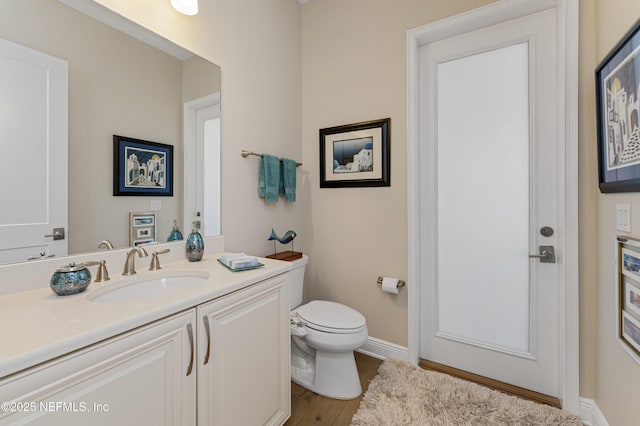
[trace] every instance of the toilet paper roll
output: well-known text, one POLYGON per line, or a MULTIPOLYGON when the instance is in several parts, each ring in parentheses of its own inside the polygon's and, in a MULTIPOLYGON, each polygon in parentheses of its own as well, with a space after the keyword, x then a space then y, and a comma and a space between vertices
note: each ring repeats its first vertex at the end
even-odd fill
POLYGON ((394 278, 384 277, 382 281, 382 290, 387 293, 394 294, 398 294, 399 290, 398 285, 398 281, 400 281, 396 278, 394 278))

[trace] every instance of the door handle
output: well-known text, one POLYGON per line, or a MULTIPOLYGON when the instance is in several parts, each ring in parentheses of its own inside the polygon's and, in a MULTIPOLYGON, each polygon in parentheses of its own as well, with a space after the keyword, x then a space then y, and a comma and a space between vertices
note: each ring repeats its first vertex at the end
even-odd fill
POLYGON ((544 246, 540 245, 539 248, 539 254, 530 254, 529 257, 534 258, 540 259, 540 263, 556 263, 555 250, 553 246, 544 246))
POLYGON ((26 260, 30 261, 31 260, 36 260, 41 259, 50 258, 55 256, 55 254, 51 254, 47 255, 43 252, 42 253, 41 251, 40 256, 31 256, 26 259, 26 260))
POLYGON ((203 318, 204 326, 206 331, 207 341, 207 348, 203 365, 205 365, 209 362, 211 346, 210 326, 209 322, 208 315, 204 315, 203 318))
POLYGON ((187 329, 190 346, 190 360, 189 364, 187 368, 186 376, 187 376, 191 375, 193 367, 195 351, 194 342, 192 323, 188 323, 186 326, 187 329))
POLYGON ((43 236, 45 237, 53 237, 53 241, 61 240, 65 239, 65 228, 53 228, 53 230, 52 234, 49 234, 43 236))

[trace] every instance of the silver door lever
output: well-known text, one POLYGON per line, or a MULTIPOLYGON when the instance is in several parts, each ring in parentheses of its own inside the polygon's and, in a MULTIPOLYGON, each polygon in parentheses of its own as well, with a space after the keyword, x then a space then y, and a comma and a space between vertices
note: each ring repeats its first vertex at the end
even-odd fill
POLYGON ((532 258, 539 258, 541 263, 556 263, 555 250, 553 246, 539 246, 539 250, 540 254, 530 254, 529 257, 532 258))
POLYGON ((53 228, 53 230, 52 234, 48 234, 43 236, 46 237, 52 237, 54 241, 60 240, 64 240, 65 238, 65 228, 53 228))

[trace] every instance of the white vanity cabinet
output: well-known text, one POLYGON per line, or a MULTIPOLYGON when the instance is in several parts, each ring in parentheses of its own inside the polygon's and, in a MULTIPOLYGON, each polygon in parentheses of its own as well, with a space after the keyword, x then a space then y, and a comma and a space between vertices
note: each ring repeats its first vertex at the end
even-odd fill
POLYGON ((191 310, 153 323, 0 380, 0 402, 4 404, 0 412, 0 424, 61 425, 187 425, 195 425, 196 395, 195 347, 195 311, 191 310))
POLYGON ((198 335, 198 425, 234 426, 282 425, 290 415, 290 337, 288 320, 289 306, 288 274, 270 279, 246 289, 197 307, 198 335))
POLYGON ((19 424, 55 426, 60 425, 105 425, 245 426, 282 425, 290 414, 290 341, 288 320, 289 306, 288 274, 282 274, 243 288, 200 305, 192 305, 183 311, 6 377, 0 380, 0 426, 19 424))

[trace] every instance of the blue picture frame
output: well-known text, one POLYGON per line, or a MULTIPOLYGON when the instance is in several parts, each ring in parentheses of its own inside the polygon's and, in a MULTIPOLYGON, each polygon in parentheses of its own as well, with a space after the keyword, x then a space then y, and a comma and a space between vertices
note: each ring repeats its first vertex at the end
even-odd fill
POLYGON ((640 191, 640 19, 634 25, 598 66, 595 71, 598 151, 599 185, 600 191, 604 193, 640 191))
POLYGON ((173 196, 173 146, 164 144, 117 135, 113 135, 113 196, 173 196))

